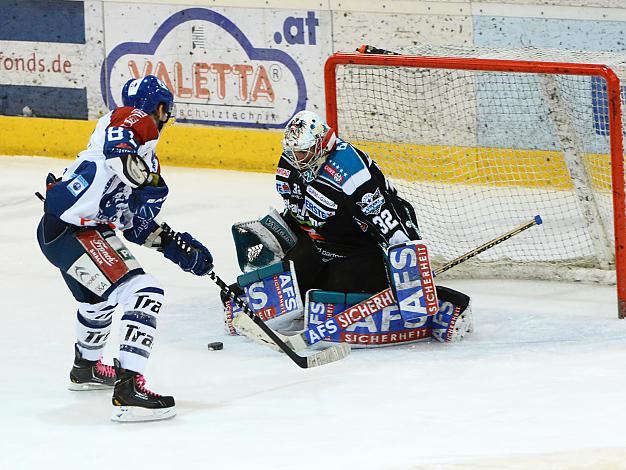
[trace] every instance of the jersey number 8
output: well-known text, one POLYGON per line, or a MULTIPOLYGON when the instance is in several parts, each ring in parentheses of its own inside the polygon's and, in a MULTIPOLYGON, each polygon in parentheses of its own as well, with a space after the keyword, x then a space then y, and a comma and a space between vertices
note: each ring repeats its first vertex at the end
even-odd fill
POLYGON ((121 127, 108 127, 107 130, 107 141, 113 141, 125 140, 134 146, 132 147, 138 147, 132 135, 128 130, 121 127))

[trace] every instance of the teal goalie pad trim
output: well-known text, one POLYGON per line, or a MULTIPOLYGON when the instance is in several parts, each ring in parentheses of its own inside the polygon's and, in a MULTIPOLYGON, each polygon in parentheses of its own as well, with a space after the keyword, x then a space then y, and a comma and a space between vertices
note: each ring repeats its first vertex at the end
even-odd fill
POLYGON ((357 293, 350 293, 316 290, 308 294, 311 301, 335 304, 341 304, 351 306, 359 303, 373 296, 375 294, 357 293))
POLYGON ((251 272, 240 275, 237 279, 237 282, 240 287, 245 287, 269 277, 291 270, 290 269, 289 263, 285 261, 286 262, 279 262, 256 270, 251 272))

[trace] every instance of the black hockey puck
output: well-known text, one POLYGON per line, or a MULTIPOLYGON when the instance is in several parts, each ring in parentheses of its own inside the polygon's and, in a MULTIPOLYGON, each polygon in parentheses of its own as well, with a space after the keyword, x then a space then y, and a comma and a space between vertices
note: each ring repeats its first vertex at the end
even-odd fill
POLYGON ((208 343, 207 348, 208 346, 208 349, 213 351, 216 350, 222 350, 223 348, 223 343, 221 342, 211 342, 213 343, 208 343))

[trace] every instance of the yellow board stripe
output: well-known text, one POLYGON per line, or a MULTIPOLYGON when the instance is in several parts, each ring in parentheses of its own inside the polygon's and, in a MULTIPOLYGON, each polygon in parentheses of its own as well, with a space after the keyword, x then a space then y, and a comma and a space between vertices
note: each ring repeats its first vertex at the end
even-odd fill
MULTIPOLYGON (((212 168, 264 172, 273 172, 281 153, 281 131, 231 129, 215 127, 195 127, 176 124, 165 128, 156 150, 163 165, 212 168)), ((44 156, 72 159, 85 148, 97 121, 88 121, 0 116, 0 155, 17 155, 44 156)))
POLYGON ((95 126, 95 122, 72 120, 49 119, 0 116, 0 153, 4 155, 19 155, 48 156, 60 158, 75 158, 77 153, 84 149, 95 126))
POLYGON ((166 128, 158 143, 158 155, 162 164, 169 165, 225 169, 273 173, 282 151, 281 144, 282 133, 278 131, 232 129, 213 127, 197 127, 174 125, 166 128))
MULTIPOLYGON (((517 186, 533 188, 547 188, 565 190, 573 190, 573 184, 562 153, 555 151, 508 149, 504 148, 464 147, 406 144, 394 144, 377 142, 353 141, 354 145, 366 152, 378 163, 385 174, 391 177, 408 181, 425 181, 438 183, 495 186, 517 186)), ((610 156, 606 154, 585 154, 583 158, 593 188, 604 192, 611 190, 610 156)))
MULTIPOLYGON (((412 181, 499 186, 543 187, 566 190, 573 189, 563 155, 554 151, 440 146, 354 141, 355 145, 366 152, 379 163, 384 172, 391 177, 412 181)), ((158 154, 162 164, 168 165, 264 172, 273 173, 281 151, 279 131, 234 129, 214 127, 196 127, 177 124, 166 127, 158 145, 158 154)), ((0 116, 0 155, 31 155, 73 159, 86 146, 96 121, 87 121, 0 116)), ((583 159, 595 190, 611 191, 609 154, 588 154, 583 159)))

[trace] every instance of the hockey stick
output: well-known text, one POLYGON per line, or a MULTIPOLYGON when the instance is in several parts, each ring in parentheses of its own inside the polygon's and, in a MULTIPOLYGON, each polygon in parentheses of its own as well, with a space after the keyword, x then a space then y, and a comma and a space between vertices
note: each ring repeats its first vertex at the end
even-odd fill
MULTIPOLYGON (((250 321, 246 320, 245 329, 259 329, 282 351, 294 362, 301 368, 310 368, 334 362, 344 358, 350 354, 350 345, 346 343, 335 345, 307 356, 300 356, 287 344, 259 317, 253 312, 245 302, 241 300, 217 274, 211 271, 208 275, 217 285, 236 305, 242 309, 246 316, 250 321)), ((258 338, 263 335, 253 332, 258 338)))
MULTIPOLYGON (((337 331, 339 327, 345 328, 371 315, 381 309, 393 305, 395 301, 392 290, 388 288, 324 321, 323 323, 315 325, 293 336, 284 337, 285 341, 293 347, 295 351, 300 351, 322 340, 337 331)), ((524 231, 533 226, 543 224, 540 215, 536 215, 533 219, 494 239, 489 241, 451 261, 433 272, 434 275, 438 275, 497 245, 524 231)))
POLYGON ((532 220, 519 226, 504 234, 487 242, 480 246, 452 260, 439 268, 434 270, 433 273, 436 276, 444 272, 497 245, 524 231, 533 226, 543 224, 540 215, 536 215, 532 220))
MULTIPOLYGON (((256 316, 248 306, 236 296, 236 295, 224 282, 218 275, 211 271, 208 275, 218 286, 227 295, 246 313, 246 317, 250 318, 251 322, 247 326, 248 329, 256 327, 262 331, 278 348, 284 352, 301 368, 310 368, 330 363, 347 357, 351 351, 350 344, 345 344, 335 345, 308 356, 300 356, 293 351, 285 342, 280 339, 276 333, 263 322, 260 318, 256 316)), ((38 192, 34 194, 44 203, 46 199, 38 192)))
POLYGON ((366 45, 361 45, 360 47, 356 49, 357 52, 367 54, 372 54, 393 55, 401 55, 401 54, 372 46, 366 45))

